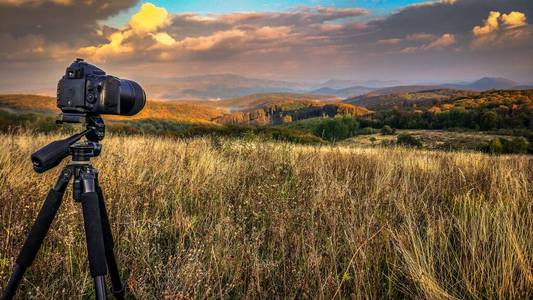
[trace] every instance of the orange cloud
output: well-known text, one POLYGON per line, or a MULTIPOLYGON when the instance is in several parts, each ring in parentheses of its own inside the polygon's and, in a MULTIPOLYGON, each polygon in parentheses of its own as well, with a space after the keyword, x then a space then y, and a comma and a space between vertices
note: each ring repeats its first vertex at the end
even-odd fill
POLYGON ((146 3, 141 6, 139 11, 131 17, 126 30, 114 32, 108 37, 109 43, 96 46, 83 47, 78 50, 79 54, 90 58, 96 62, 103 62, 109 57, 127 54, 134 51, 134 46, 125 44, 126 40, 136 36, 143 36, 149 33, 155 41, 164 45, 171 45, 176 42, 170 35, 164 32, 157 33, 156 31, 161 28, 167 26, 170 22, 168 13, 165 8, 157 7, 150 3, 146 3))
POLYGON ((79 49, 78 53, 82 56, 90 57, 93 61, 97 62, 101 62, 105 61, 108 56, 113 56, 120 55, 133 52, 133 48, 131 46, 127 46, 123 45, 124 39, 129 35, 128 32, 115 32, 109 36, 109 43, 105 45, 84 47, 79 49))
POLYGON ((166 9, 161 7, 157 7, 151 3, 144 3, 141 7, 138 13, 134 14, 129 21, 129 25, 133 31, 139 34, 149 33, 154 32, 160 28, 164 27, 169 24, 169 20, 168 13, 166 9))
POLYGON ((496 11, 491 11, 488 17, 485 21, 483 26, 474 26, 473 31, 474 35, 479 36, 491 33, 492 32, 498 30, 499 26, 499 21, 497 20, 501 17, 501 13, 496 11))
POLYGON ((437 49, 447 47, 456 43, 456 39, 454 35, 452 34, 447 33, 445 34, 444 34, 436 40, 429 44, 430 45, 425 46, 425 49, 437 49))
POLYGON ((506 29, 510 29, 520 27, 527 25, 526 20, 526 15, 521 12, 514 11, 508 14, 503 14, 497 11, 491 11, 488 17, 485 21, 483 26, 476 26, 472 29, 475 36, 481 36, 489 34, 496 31, 500 28, 500 22, 505 25, 506 29))
POLYGON ((527 25, 526 20, 526 15, 523 13, 514 11, 508 14, 502 14, 501 19, 505 25, 509 28, 514 28, 523 26, 527 25))
POLYGON ((161 33, 151 34, 151 35, 155 41, 156 41, 160 44, 167 46, 170 46, 175 44, 176 42, 176 40, 166 32, 159 32, 161 33))
POLYGON ((507 42, 514 41, 519 41, 530 36, 525 32, 513 32, 514 30, 509 30, 527 25, 526 16, 523 12, 513 11, 506 15, 496 11, 492 11, 485 22, 484 26, 477 26, 472 29, 475 37, 471 44, 471 48, 483 48, 488 45, 495 46, 501 46, 507 42), (505 30, 501 30, 502 26, 505 30))
POLYGON ((446 33, 441 36, 437 38, 434 37, 434 39, 432 42, 416 47, 409 47, 405 48, 400 52, 405 53, 411 53, 423 50, 440 49, 442 49, 450 46, 456 44, 456 40, 455 35, 448 33, 446 33))

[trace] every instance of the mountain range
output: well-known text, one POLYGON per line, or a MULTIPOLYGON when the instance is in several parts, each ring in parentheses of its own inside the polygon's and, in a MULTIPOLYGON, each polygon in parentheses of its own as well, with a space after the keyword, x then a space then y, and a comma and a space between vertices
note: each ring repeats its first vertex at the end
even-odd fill
POLYGON ((397 81, 388 81, 372 80, 364 81, 333 79, 318 84, 299 82, 251 78, 233 74, 213 74, 207 75, 149 80, 143 85, 152 99, 204 100, 216 101, 223 99, 235 98, 260 93, 298 93, 337 97, 345 99, 368 94, 373 95, 382 95, 403 92, 416 92, 425 90, 448 89, 482 91, 496 89, 500 90, 511 89, 531 89, 533 85, 522 85, 509 79, 496 77, 486 77, 469 82, 429 84, 403 85, 397 81))

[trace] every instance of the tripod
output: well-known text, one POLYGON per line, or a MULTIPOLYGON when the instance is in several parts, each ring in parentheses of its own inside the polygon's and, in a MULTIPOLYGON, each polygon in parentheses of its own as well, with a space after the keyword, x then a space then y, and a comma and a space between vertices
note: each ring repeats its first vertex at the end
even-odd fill
POLYGON ((75 142, 85 135, 94 140, 97 135, 100 141, 103 137, 103 121, 100 128, 92 124, 83 132, 62 141, 54 142, 33 154, 34 169, 39 172, 43 172, 59 163, 62 159, 70 154, 72 158, 71 162, 62 170, 54 186, 49 192, 41 209, 17 258, 13 273, 4 292, 3 300, 12 299, 26 270, 33 262, 55 216, 59 208, 67 186, 71 178, 73 178, 73 197, 76 202, 81 202, 82 207, 90 271, 94 281, 96 299, 106 299, 105 275, 109 269, 112 286, 112 294, 118 299, 124 299, 125 287, 121 280, 113 249, 114 243, 105 205, 103 193, 98 181, 98 171, 92 166, 90 159, 100 154, 101 145, 94 141, 75 142), (54 162, 43 167, 38 164, 46 161, 36 161, 43 157, 54 162), (47 154, 54 153, 54 158, 43 155, 43 151, 47 154), (52 144, 54 149, 49 149, 52 144), (65 144, 68 148, 65 151, 65 144))

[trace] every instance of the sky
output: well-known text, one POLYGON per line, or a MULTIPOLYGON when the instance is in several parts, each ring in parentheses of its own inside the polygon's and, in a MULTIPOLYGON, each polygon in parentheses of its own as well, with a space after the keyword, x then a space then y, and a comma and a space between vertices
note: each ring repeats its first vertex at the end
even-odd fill
POLYGON ((317 0, 297 1, 289 0, 259 1, 229 0, 166 1, 102 0, 0 0, 0 92, 25 91, 30 92, 53 91, 68 64, 77 57, 82 57, 114 75, 144 82, 152 82, 193 75, 231 73, 249 77, 302 82, 321 82, 329 79, 374 80, 395 80, 406 84, 468 81, 485 76, 504 77, 523 83, 533 83, 533 27, 530 23, 533 16, 533 0, 443 0, 439 1, 377 0, 317 0))

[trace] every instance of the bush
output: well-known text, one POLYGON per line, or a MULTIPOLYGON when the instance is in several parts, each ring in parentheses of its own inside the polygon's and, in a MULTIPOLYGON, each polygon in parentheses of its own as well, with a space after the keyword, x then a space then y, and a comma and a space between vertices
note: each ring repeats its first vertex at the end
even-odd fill
POLYGON ((358 134, 361 135, 369 135, 374 134, 380 131, 371 127, 365 127, 358 131, 358 134))
POLYGON ((515 154, 528 153, 529 147, 529 142, 523 137, 516 137, 510 140, 503 138, 496 138, 490 141, 485 147, 485 151, 494 154, 515 154))
POLYGON ((404 146, 413 147, 421 147, 423 146, 422 142, 415 137, 409 134, 400 134, 397 138, 397 144, 404 146))
POLYGON ((529 142, 523 137, 514 137, 510 142, 507 149, 508 153, 527 153, 528 151, 529 146, 529 142))
POLYGON ((345 139, 351 137, 355 136, 359 127, 359 123, 355 119, 351 117, 338 117, 332 118, 325 119, 318 124, 314 131, 315 135, 320 137, 329 141, 336 141, 345 139))
POLYGON ((488 144, 487 149, 489 153, 497 154, 502 153, 503 153, 503 146, 500 138, 498 138, 491 140, 488 144))
POLYGON ((395 134, 395 129, 392 128, 388 125, 384 125, 381 129, 381 134, 384 135, 391 135, 395 134))

